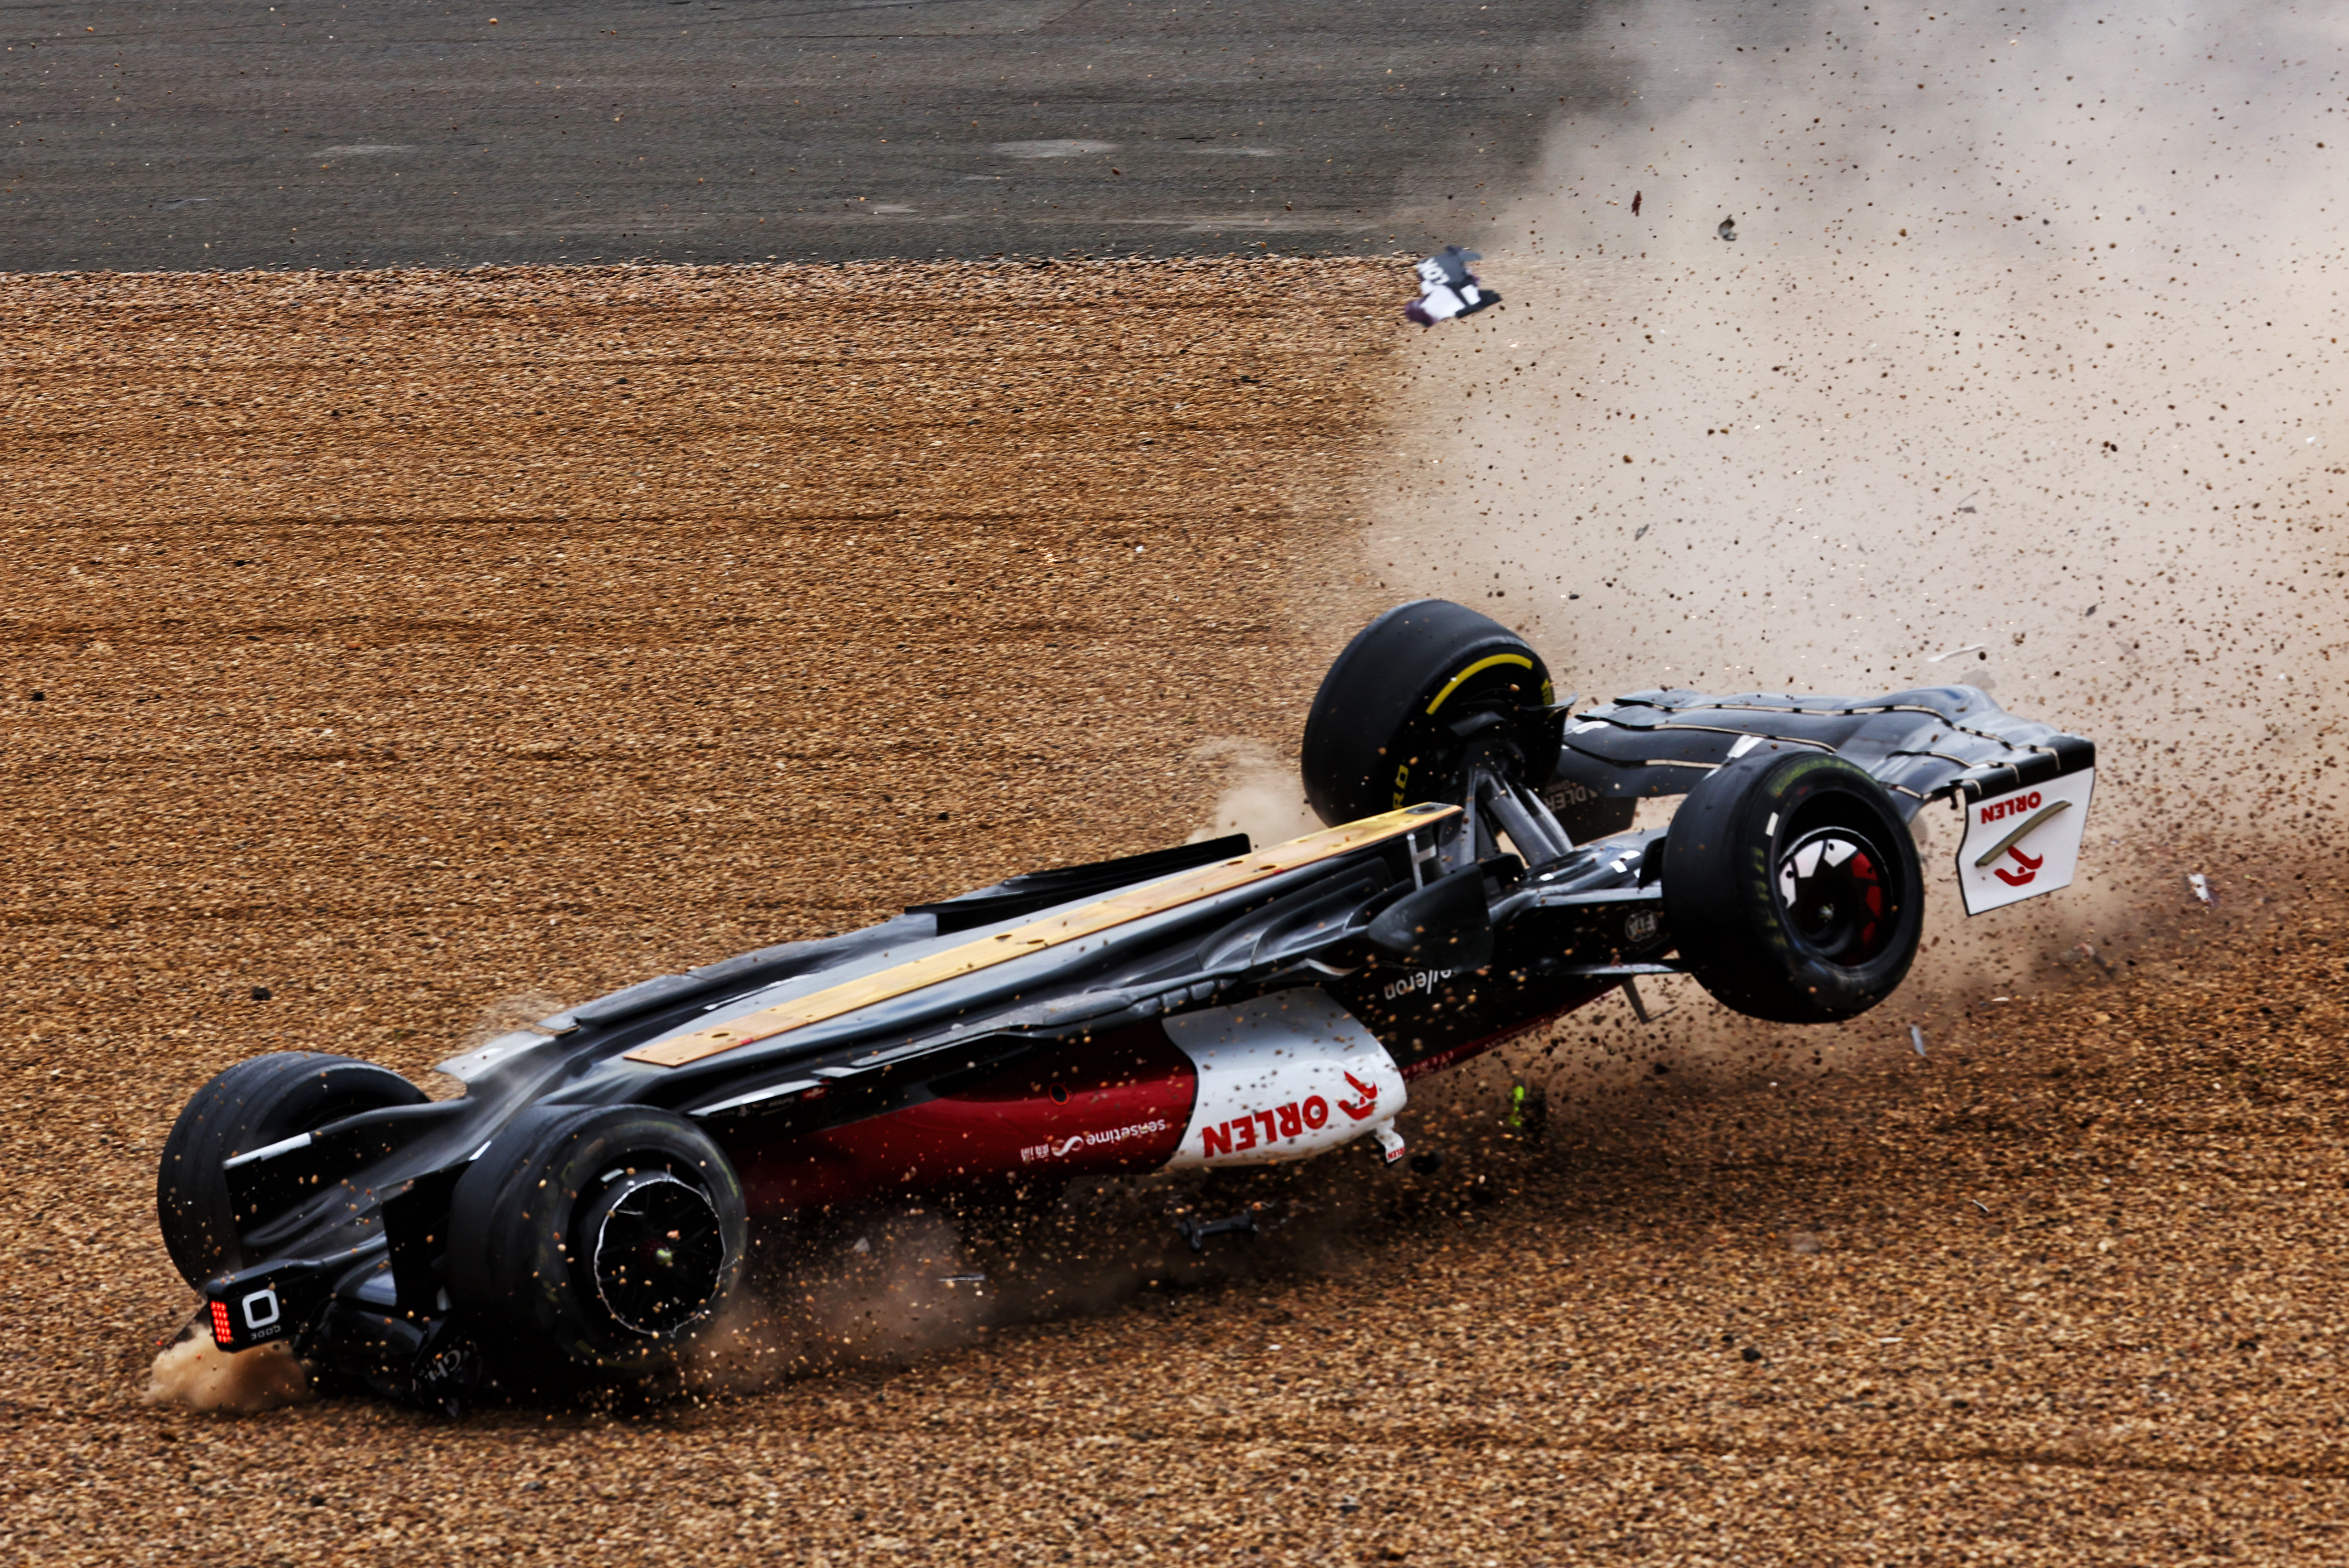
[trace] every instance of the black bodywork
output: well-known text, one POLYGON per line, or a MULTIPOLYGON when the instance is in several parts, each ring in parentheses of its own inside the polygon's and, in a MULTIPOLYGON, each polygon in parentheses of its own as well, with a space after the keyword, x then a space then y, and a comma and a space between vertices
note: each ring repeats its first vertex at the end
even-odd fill
POLYGON ((2091 766, 2091 742, 2005 713, 1980 691, 1954 685, 1866 699, 1644 691, 1573 715, 1561 711, 1557 770, 1535 791, 1476 770, 1434 826, 890 1001, 754 1045, 673 1068, 628 1060, 625 1053, 802 984, 882 968, 1247 850, 1245 839, 1214 841, 1092 866, 1030 873, 861 930, 750 952, 586 1002, 440 1064, 466 1085, 461 1098, 367 1112, 228 1162, 236 1213, 269 1218, 238 1235, 239 1268, 206 1285, 215 1304, 269 1287, 285 1306, 275 1332, 307 1359, 365 1378, 384 1392, 431 1401, 478 1379, 442 1274, 450 1192, 471 1159, 523 1107, 548 1104, 657 1106, 694 1119, 725 1147, 770 1146, 983 1082, 1030 1057, 1153 1019, 1296 986, 1320 986, 1376 1034, 1407 1073, 1458 1059, 1643 975, 1678 968, 1662 902, 1663 831, 1631 829, 1638 799, 1673 794, 1754 747, 1829 750, 1868 769, 1910 814, 1938 797, 1974 798, 2091 766), (1461 918, 1491 936, 1463 962, 1400 953, 1369 940, 1381 912, 1446 877, 1478 906, 1461 918))

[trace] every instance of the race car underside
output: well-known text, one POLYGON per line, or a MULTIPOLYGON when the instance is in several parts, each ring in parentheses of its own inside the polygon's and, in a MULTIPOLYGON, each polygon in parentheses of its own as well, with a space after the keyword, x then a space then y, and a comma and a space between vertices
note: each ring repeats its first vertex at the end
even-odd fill
POLYGON ((631 986, 443 1062, 466 1093, 438 1103, 388 1071, 342 1056, 288 1053, 232 1066, 191 1100, 167 1146, 158 1204, 175 1263, 203 1290, 216 1341, 232 1350, 283 1340, 307 1360, 401 1397, 448 1405, 492 1382, 521 1390, 638 1378, 671 1364, 740 1276, 747 1228, 949 1192, 1056 1191, 1073 1178, 1275 1164, 1364 1140, 1393 1159, 1411 1085, 1648 974, 1688 971, 1730 1007, 1791 1023, 1851 1016, 1890 993, 1915 954, 1922 896, 1909 817, 1943 797, 2005 830, 2023 896, 2066 880, 2095 753, 2090 742, 2010 715, 1962 686, 1856 699, 1647 691, 1570 715, 1521 639, 1463 607, 1423 600, 1374 621, 1330 670, 1305 737, 1307 789, 1331 828, 1260 850, 1240 836, 1016 877, 843 936, 769 949, 631 986), (1686 793, 1667 827, 1632 828, 1637 799, 1686 793))

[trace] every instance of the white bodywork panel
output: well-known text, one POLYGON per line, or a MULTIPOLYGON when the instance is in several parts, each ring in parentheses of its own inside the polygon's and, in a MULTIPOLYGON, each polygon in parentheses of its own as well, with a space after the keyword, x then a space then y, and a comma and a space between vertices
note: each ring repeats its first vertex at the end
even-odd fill
POLYGON ((1968 914, 1977 914, 2066 887, 2075 879, 2094 783, 2093 768, 2052 781, 1966 805, 1966 831, 1957 857, 1959 881, 1968 914))
POLYGON ((1192 1114, 1170 1168, 1260 1164, 1307 1158, 1384 1128, 1404 1105, 1408 1092, 1401 1071, 1384 1047, 1347 1011, 1320 990, 1301 988, 1232 1006, 1182 1014, 1164 1020, 1164 1033, 1195 1066, 1198 1085, 1192 1114))
POLYGON ((1481 291, 1475 284, 1464 284, 1456 289, 1446 284, 1435 283, 1424 286, 1419 304, 1431 317, 1439 321, 1452 318, 1464 313, 1481 301, 1481 291))

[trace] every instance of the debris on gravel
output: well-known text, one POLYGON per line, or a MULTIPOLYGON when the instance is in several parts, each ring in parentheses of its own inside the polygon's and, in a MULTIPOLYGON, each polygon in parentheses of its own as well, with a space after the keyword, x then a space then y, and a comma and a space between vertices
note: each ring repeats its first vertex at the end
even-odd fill
MULTIPOLYGON (((1324 659, 1379 592, 1351 549, 1360 469, 1374 441, 1403 272, 1345 262, 1033 268, 841 269, 10 279, 0 764, 9 862, 0 1136, 10 1154, 12 1312, 0 1324, 0 1551, 45 1563, 594 1555, 597 1560, 1519 1563, 1579 1561, 2308 1561, 2337 1554, 2349 1469, 2334 1412, 2344 1299, 2333 1258, 2349 950, 2338 865, 2242 866, 2186 935, 2008 1002, 1930 1015, 1930 1056, 1886 1020, 1876 1050, 1708 1090, 1687 1070, 1595 1076, 1571 1049, 1514 1048, 1495 1071, 1547 1085, 1544 1141, 1503 1127, 1500 1093, 1415 1106, 1425 1171, 1337 1170, 1338 1222, 1214 1239, 1212 1272, 1133 1278, 932 1350, 647 1406, 480 1408, 455 1421, 339 1397, 241 1417, 140 1402, 157 1353, 189 1309, 152 1230, 153 1160, 183 1096, 226 1062, 269 1048, 344 1049, 416 1074, 481 1030, 681 964, 857 921, 1024 868, 1176 840, 1205 823, 1235 740, 1286 748, 1324 659)), ((1189 1252, 1112 1219, 1102 1251, 1189 1252)))

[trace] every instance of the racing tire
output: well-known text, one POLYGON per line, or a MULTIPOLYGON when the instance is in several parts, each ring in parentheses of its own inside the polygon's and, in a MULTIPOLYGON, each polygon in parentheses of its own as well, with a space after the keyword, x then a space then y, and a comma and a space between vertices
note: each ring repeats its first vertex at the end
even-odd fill
POLYGON ((1663 909, 1681 957, 1704 989, 1723 1005, 1750 1016, 1784 1023, 1828 1023, 1855 1016, 1878 1004, 1901 983, 1919 949, 1923 914, 1922 877, 1913 837, 1889 792, 1864 770, 1839 756, 1806 752, 1754 754, 1714 771, 1688 794, 1667 829, 1661 875, 1663 909))
POLYGON ((347 1057, 322 1053, 289 1052, 264 1054, 234 1064, 203 1085, 183 1107, 167 1137, 158 1172, 157 1215, 166 1250, 181 1277, 199 1290, 212 1277, 245 1266, 240 1233, 269 1215, 235 1213, 225 1167, 230 1158, 360 1113, 427 1103, 427 1094, 389 1069, 347 1057))
POLYGON ((1423 598, 1396 607, 1379 616, 1352 639, 1330 667, 1309 708, 1301 747, 1301 768, 1308 802, 1330 826, 1427 801, 1451 798, 1474 738, 1495 737, 1515 753, 1519 781, 1541 788, 1555 772, 1559 750, 1559 718, 1547 711, 1554 695, 1548 670, 1539 656, 1518 634, 1482 614, 1448 601, 1423 598))
POLYGON ((498 1133, 454 1187, 448 1229, 447 1284, 452 1303, 471 1320, 500 1382, 524 1391, 559 1393, 601 1383, 644 1381, 674 1366, 740 1282, 749 1245, 747 1205, 736 1171, 717 1144, 691 1122, 668 1111, 626 1105, 593 1107, 542 1106, 526 1109, 498 1133))

